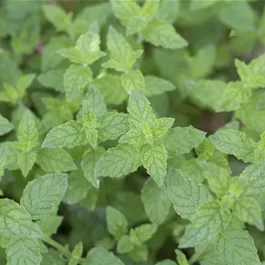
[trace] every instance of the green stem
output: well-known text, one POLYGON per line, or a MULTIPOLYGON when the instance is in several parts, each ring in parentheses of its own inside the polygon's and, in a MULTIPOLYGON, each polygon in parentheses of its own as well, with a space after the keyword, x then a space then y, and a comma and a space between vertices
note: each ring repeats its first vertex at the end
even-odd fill
POLYGON ((55 248, 66 257, 69 259, 70 257, 71 259, 71 252, 64 247, 60 244, 49 237, 47 236, 43 236, 42 240, 46 243, 55 248))

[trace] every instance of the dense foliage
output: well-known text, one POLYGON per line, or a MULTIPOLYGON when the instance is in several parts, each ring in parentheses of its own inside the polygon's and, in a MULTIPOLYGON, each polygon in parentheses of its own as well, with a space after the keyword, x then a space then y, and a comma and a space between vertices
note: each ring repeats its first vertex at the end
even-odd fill
POLYGON ((265 207, 265 88, 265 22, 264 1, 202 0, 169 0, 53 1, 35 0, 27 1, 7 0, 2 2, 0 21, 0 202, 0 264, 15 265, 217 265, 265 265, 265 238, 264 229, 265 207))

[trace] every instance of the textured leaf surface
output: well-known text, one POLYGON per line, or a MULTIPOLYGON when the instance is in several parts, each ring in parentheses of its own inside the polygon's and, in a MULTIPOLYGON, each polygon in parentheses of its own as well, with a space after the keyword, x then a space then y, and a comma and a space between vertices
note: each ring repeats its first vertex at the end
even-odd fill
POLYGON ((163 223, 167 217, 169 213, 171 205, 171 203, 166 194, 165 189, 161 188, 160 189, 152 179, 148 179, 145 183, 142 189, 142 191, 141 198, 145 208, 146 213, 151 221, 159 225, 163 223))
POLYGON ((241 159, 245 162, 249 162, 253 160, 253 155, 254 149, 256 146, 255 142, 244 133, 236 130, 230 129, 222 129, 224 130, 220 130, 213 135, 209 137, 210 140, 215 146, 218 150, 226 154, 232 154, 235 156, 239 159, 241 159))
POLYGON ((162 187, 167 173, 167 152, 164 146, 162 145, 157 144, 155 145, 145 145, 141 150, 141 160, 143 165, 147 170, 148 174, 152 177, 159 187, 162 187))
POLYGON ((132 146, 124 144, 120 144, 116 147, 108 149, 105 153, 99 160, 96 167, 96 176, 104 176, 102 177, 108 176, 114 178, 119 178, 132 172, 136 171, 137 169, 140 165, 141 164, 140 159, 139 151, 133 148, 132 146))
POLYGON ((41 147, 58 148, 64 147, 71 148, 72 148, 79 145, 83 145, 87 144, 86 134, 85 133, 83 128, 80 124, 75 121, 69 121, 52 129, 47 135, 41 147))
POLYGON ((26 177, 32 168, 36 160, 36 153, 34 152, 19 152, 18 155, 18 166, 21 170, 22 173, 24 177, 26 177))
POLYGON ((171 129, 165 137, 165 146, 167 150, 171 153, 175 155, 179 155, 187 153, 191 151, 192 149, 197 147, 203 140, 205 136, 205 133, 196 129, 192 127, 177 127, 172 129, 171 129))
POLYGON ((40 177, 34 180, 29 182, 23 192, 23 196, 21 198, 21 203, 31 215, 33 219, 40 219, 45 216, 51 213, 59 204, 67 188, 67 174, 59 173, 52 174, 47 174, 40 177))
POLYGON ((17 239, 11 240, 11 241, 6 250, 7 260, 7 265, 39 265, 42 259, 41 255, 40 254, 40 249, 38 241, 35 239, 20 238, 22 239, 17 239))
POLYGON ((30 214, 26 211, 24 207, 22 207, 18 204, 12 200, 6 199, 0 199, 0 233, 5 236, 9 238, 23 238, 23 237, 35 239, 41 237, 41 232, 37 225, 32 222, 30 214))
POLYGON ((231 227, 219 235, 218 239, 215 246, 216 252, 220 259, 221 260, 225 260, 226 264, 237 265, 245 265, 249 264, 258 265, 260 264, 259 258, 257 254, 257 250, 252 239, 247 231, 241 229, 236 227, 231 227))
POLYGON ((204 185, 195 182, 191 180, 185 175, 178 170, 171 167, 169 167, 167 175, 165 184, 168 197, 171 201, 176 212, 183 218, 187 219, 191 219, 194 213, 195 213, 199 206, 208 201, 212 200, 212 197, 209 191, 205 187, 204 185))
POLYGON ((37 161, 38 163, 43 170, 50 173, 51 172, 65 172, 69 171, 77 169, 76 168, 76 166, 72 158, 68 152, 63 149, 55 149, 43 148, 38 152, 37 161))

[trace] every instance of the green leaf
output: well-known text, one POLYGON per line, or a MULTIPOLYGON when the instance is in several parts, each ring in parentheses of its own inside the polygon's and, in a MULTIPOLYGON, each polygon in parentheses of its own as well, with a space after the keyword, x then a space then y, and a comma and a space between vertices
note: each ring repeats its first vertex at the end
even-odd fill
POLYGON ((37 79, 43 86, 48 88, 52 88, 56 91, 60 92, 64 92, 64 88, 63 79, 65 70, 63 69, 64 70, 58 69, 60 70, 55 69, 57 70, 50 70, 46 72, 39 75, 37 79))
POLYGON ((135 246, 133 250, 129 253, 130 258, 134 261, 136 262, 145 261, 148 259, 148 249, 146 245, 142 245, 140 246, 135 246))
POLYGON ((145 40, 151 43, 156 46, 160 46, 167 49, 178 49, 186 47, 188 44, 186 40, 184 39, 177 33, 172 25, 164 21, 160 20, 155 20, 151 22, 147 25, 147 27, 142 32, 144 40, 145 40))
POLYGON ((184 253, 178 250, 175 250, 175 251, 177 255, 177 260, 179 264, 180 265, 189 265, 189 263, 184 253))
POLYGON ((86 134, 85 133, 82 125, 75 121, 69 121, 65 123, 58 126, 54 128, 47 134, 45 139, 42 145, 42 147, 55 148, 59 148, 63 147, 72 148, 76 146, 83 145, 87 144, 86 134))
MULTIPOLYGON (((164 260, 155 264, 156 265, 175 265, 177 264, 173 261, 168 259, 166 260, 164 260)), ((180 265, 185 265, 185 263, 183 264, 180 263, 180 265)))
POLYGON ((108 251, 101 247, 96 247, 98 248, 94 248, 89 251, 83 263, 83 265, 107 265, 105 264, 112 265, 124 265, 124 263, 117 257, 112 253, 108 251))
POLYGON ((43 170, 50 173, 51 172, 64 172, 71 171, 77 169, 77 168, 70 154, 63 149, 57 148, 59 149, 55 149, 43 148, 38 152, 37 158, 37 162, 43 170))
POLYGON ((127 92, 126 92, 121 84, 120 77, 116 75, 107 74, 102 77, 94 80, 93 83, 100 91, 104 97, 105 101, 108 104, 120 105, 128 96, 127 92))
POLYGON ((226 214, 221 207, 219 201, 215 200, 216 201, 210 201, 203 204, 199 207, 191 219, 191 224, 188 224, 184 234, 181 238, 179 248, 187 248, 202 244, 207 244, 216 238, 226 227, 230 221, 230 217, 228 211, 226 214))
POLYGON ((18 152, 18 161, 17 159, 18 166, 20 169, 24 177, 26 177, 32 168, 35 163, 37 155, 35 152, 18 152))
POLYGON ((117 71, 124 72, 130 70, 136 61, 136 59, 140 57, 142 53, 142 50, 134 51, 133 50, 124 37, 119 33, 111 26, 109 30, 107 41, 107 45, 108 49, 110 52, 110 60, 102 65, 105 67, 114 69, 117 71))
POLYGON ((4 160, 4 167, 9 169, 12 170, 17 169, 18 167, 17 163, 18 157, 18 152, 17 147, 15 142, 7 142, 0 143, 0 157, 3 162, 4 160))
POLYGON ((242 265, 246 264, 259 265, 260 261, 257 254, 257 250, 251 237, 248 232, 237 227, 232 227, 225 229, 227 230, 220 234, 215 245, 216 252, 219 259, 225 261, 226 264, 237 265, 242 265))
POLYGON ((52 174, 47 174, 29 182, 23 192, 23 196, 21 198, 21 203, 31 215, 34 220, 42 218, 54 211, 59 204, 62 199, 67 188, 67 174, 59 173, 52 174))
POLYGON ((176 119, 170 118, 159 118, 161 119, 156 119, 151 127, 151 129, 153 136, 154 140, 157 140, 163 137, 172 126, 175 120, 176 119))
POLYGON ((83 246, 82 242, 81 242, 77 244, 74 249, 72 253, 71 258, 68 264, 69 265, 75 265, 79 264, 79 261, 83 253, 83 246))
POLYGON ((42 234, 39 228, 36 224, 31 221, 31 217, 29 213, 25 209, 25 208, 21 206, 12 200, 8 199, 0 199, 0 234, 11 239, 12 238, 27 238, 32 239, 41 238, 42 234))
POLYGON ((197 159, 193 158, 185 161, 184 162, 180 168, 180 169, 185 175, 189 176, 190 179, 196 181, 194 182, 202 183, 205 179, 203 172, 199 164, 199 162, 197 159))
POLYGON ((173 1, 161 0, 160 6, 156 15, 156 17, 160 20, 164 20, 168 22, 169 23, 173 24, 175 21, 178 15, 179 10, 180 2, 179 0, 173 1))
POLYGON ((106 216, 107 228, 110 234, 112 235, 118 240, 127 233, 128 227, 128 222, 126 218, 121 212, 116 209, 112 207, 108 206, 106 209, 106 216))
POLYGON ((175 90, 176 88, 176 86, 169 81, 165 79, 159 77, 153 76, 149 75, 151 76, 145 76, 145 81, 146 87, 144 93, 147 97, 163 94, 163 93, 175 90))
POLYGON ((147 169, 147 173, 151 176, 159 187, 162 187, 164 183, 167 172, 167 152, 164 146, 160 144, 148 145, 148 144, 144 146, 143 146, 140 152, 141 152, 141 159, 143 166, 147 169))
POLYGON ((99 118, 98 122, 100 126, 98 130, 99 139, 104 142, 104 141, 109 140, 114 140, 126 133, 129 129, 128 119, 128 115, 126 114, 114 112, 110 112, 103 115, 99 118))
POLYGON ((215 110, 218 112, 226 112, 235 110, 240 108, 243 103, 247 102, 252 95, 252 91, 251 87, 247 84, 242 83, 242 82, 237 81, 235 82, 229 82, 226 87, 219 101, 219 103, 215 110))
POLYGON ((136 90, 143 91, 145 90, 145 79, 141 71, 139 70, 131 70, 121 75, 121 83, 123 87, 127 92, 129 94, 130 94, 132 90, 136 90))
POLYGON ((81 170, 80 169, 70 173, 68 177, 68 186, 63 198, 63 202, 71 205, 74 204, 75 204, 85 199, 88 193, 90 186, 86 179, 83 175, 81 170))
POLYGON ((228 26, 233 28, 237 30, 247 31, 251 31, 255 29, 255 16, 254 12, 250 6, 247 2, 241 1, 237 3, 236 3, 232 1, 228 3, 225 3, 219 11, 218 14, 222 22, 226 24, 228 26))
POLYGON ((97 177, 96 172, 96 166, 99 160, 104 153, 106 151, 101 147, 99 147, 99 148, 91 150, 86 151, 83 155, 81 162, 81 165, 84 175, 89 182, 96 188, 98 189, 99 187, 100 181, 97 177))
POLYGON ((44 5, 43 7, 43 11, 46 18, 49 22, 53 24, 58 31, 67 31, 72 21, 72 13, 68 13, 68 14, 62 9, 54 5, 44 5))
POLYGON ((142 93, 136 90, 133 90, 129 98, 128 110, 129 114, 129 122, 131 126, 138 129, 143 127, 145 124, 152 125, 156 118, 152 111, 152 109, 148 100, 142 93))
POLYGON ((119 143, 124 143, 136 146, 141 147, 146 143, 145 135, 140 131, 136 129, 130 129, 126 134, 122 135, 122 136, 119 141, 119 143))
POLYGON ((101 58, 101 57, 106 56, 104 52, 100 51, 100 37, 98 33, 91 30, 90 30, 86 33, 81 35, 78 39, 76 43, 75 47, 66 48, 58 50, 58 53, 65 58, 69 59, 71 62, 84 65, 90 65, 101 58))
POLYGON ((22 239, 15 239, 11 240, 11 241, 7 247, 6 251, 7 259, 7 265, 39 265, 42 259, 41 255, 40 254, 40 249, 38 241, 35 239, 20 238, 22 239))
POLYGON ((151 239, 153 235, 157 232, 157 226, 154 224, 144 224, 130 230, 130 240, 137 245, 141 246, 142 244, 151 239))
POLYGON ((41 265, 52 265, 50 264, 57 265, 65 265, 65 263, 63 259, 63 257, 61 257, 61 254, 55 250, 51 248, 50 248, 48 253, 44 253, 42 254, 43 258, 41 265))
POLYGON ((78 95, 83 92, 84 88, 90 83, 92 82, 92 72, 90 68, 89 67, 85 67, 81 65, 76 65, 72 64, 66 71, 64 75, 64 85, 65 89, 66 97, 68 101, 71 101, 76 98, 76 95, 78 95))
POLYGON ((0 136, 1 136, 8 133, 15 128, 14 127, 6 118, 5 118, 0 114, 0 136))
POLYGON ((203 184, 196 183, 190 179, 179 170, 169 167, 166 179, 165 186, 166 192, 169 198, 173 204, 175 210, 182 218, 187 219, 191 219, 194 213, 195 213, 199 206, 208 201, 212 201, 212 197, 210 193, 203 184))
POLYGON ((166 194, 164 189, 163 188, 159 188, 154 181, 150 178, 145 182, 145 183, 142 189, 141 194, 141 198, 144 205, 145 211, 147 215, 151 222, 155 223, 158 225, 162 224, 166 219, 170 211, 171 205, 171 203, 166 194))
POLYGON ((101 156, 96 166, 96 176, 108 177, 115 178, 120 178, 124 176, 137 170, 141 163, 140 160, 140 156, 139 151, 132 146, 125 144, 119 144, 117 147, 111 148, 107 150, 103 156, 101 156))
POLYGON ((228 170, 212 162, 201 161, 197 161, 202 171, 203 176, 206 178, 210 188, 219 198, 222 198, 226 193, 229 189, 230 183, 231 185, 232 180, 228 171, 228 170))
POLYGON ((91 85, 90 86, 88 92, 89 93, 86 93, 84 100, 85 103, 83 107, 85 111, 85 113, 89 112, 93 112, 97 118, 98 118, 106 113, 107 113, 107 109, 106 104, 105 104, 103 95, 100 92, 95 86, 91 85))
POLYGON ((187 153, 188 153, 194 148, 198 147, 201 142, 202 142, 204 138, 206 133, 194 128, 191 126, 189 127, 177 127, 169 130, 168 134, 166 135, 165 136, 165 146, 168 152, 173 155, 181 155, 187 153))
POLYGON ((28 110, 26 110, 23 115, 21 121, 19 125, 18 136, 18 148, 26 152, 31 150, 39 144, 38 133, 36 126, 35 119, 32 113, 28 110))
POLYGON ((129 252, 133 250, 135 246, 134 245, 131 241, 129 236, 125 235, 121 237, 118 242, 117 247, 117 252, 120 254, 124 254, 129 252))
POLYGON ((54 234, 56 234, 57 230, 61 224, 63 220, 63 216, 51 215, 50 216, 46 216, 36 222, 40 228, 43 233, 48 236, 50 236, 54 234))
POLYGON ((264 224, 263 222, 261 210, 258 202, 253 198, 243 195, 242 194, 235 202, 233 206, 233 212, 238 219, 244 222, 246 222, 252 225, 255 225, 259 230, 264 231, 264 224))
POLYGON ((244 133, 236 130, 230 129, 223 129, 218 131, 213 135, 209 137, 209 139, 214 145, 218 150, 226 154, 232 154, 238 158, 238 159, 242 159, 244 162, 248 162, 253 161, 253 153, 256 146, 256 143, 244 133))
POLYGON ((35 77, 35 74, 26 74, 28 75, 23 75, 20 77, 19 78, 16 85, 18 92, 19 98, 23 98, 25 94, 26 90, 32 83, 35 77))

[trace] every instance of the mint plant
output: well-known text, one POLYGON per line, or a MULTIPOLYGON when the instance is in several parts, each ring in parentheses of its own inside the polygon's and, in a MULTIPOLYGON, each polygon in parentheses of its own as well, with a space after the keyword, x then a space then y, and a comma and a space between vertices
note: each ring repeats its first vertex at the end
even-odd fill
POLYGON ((0 263, 10 265, 243 265, 265 265, 264 215, 265 207, 265 109, 264 76, 265 10, 262 1, 194 0, 94 1, 21 1, 8 0, 1 2, 0 97, 0 263))

